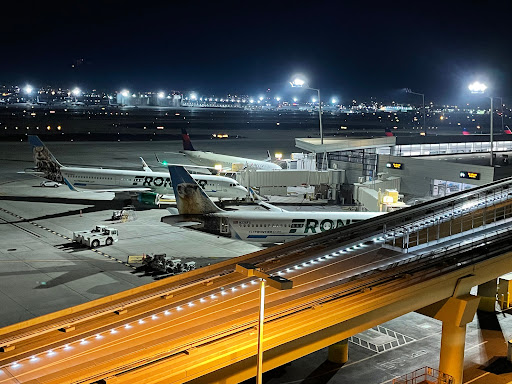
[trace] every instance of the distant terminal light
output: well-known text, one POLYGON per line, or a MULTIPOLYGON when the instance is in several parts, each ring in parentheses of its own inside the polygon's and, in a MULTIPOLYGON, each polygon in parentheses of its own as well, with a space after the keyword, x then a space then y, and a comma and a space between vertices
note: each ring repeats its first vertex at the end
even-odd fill
POLYGON ((213 136, 212 137, 216 138, 220 138, 220 139, 224 138, 228 138, 229 136, 228 134, 215 133, 211 135, 213 136))

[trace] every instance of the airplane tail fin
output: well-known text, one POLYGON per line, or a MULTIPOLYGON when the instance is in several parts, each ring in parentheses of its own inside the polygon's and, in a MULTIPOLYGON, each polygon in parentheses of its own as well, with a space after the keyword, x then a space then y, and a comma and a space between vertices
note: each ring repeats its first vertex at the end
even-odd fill
POLYGON ((390 137, 394 136, 393 132, 388 128, 385 128, 385 136, 390 137))
POLYGON ((37 135, 29 135, 28 140, 32 147, 33 155, 35 166, 36 171, 42 172, 44 177, 50 180, 55 181, 60 183, 64 183, 64 178, 62 174, 60 169, 62 166, 52 154, 48 148, 47 148, 37 135))
POLYGON ((183 149, 189 151, 195 151, 195 150, 191 142, 190 137, 185 128, 181 128, 182 134, 183 149))
POLYGON ((505 126, 504 130, 504 134, 512 134, 512 133, 511 129, 507 126, 505 126))
POLYGON ((463 128, 462 135, 470 135, 470 132, 466 129, 468 128, 463 128))
POLYGON ((269 150, 267 150, 267 157, 265 161, 269 162, 272 161, 272 158, 269 150))
POLYGON ((168 167, 178 210, 181 215, 194 214, 205 214, 219 212, 223 211, 219 208, 218 208, 186 170, 183 166, 172 165, 168 167))

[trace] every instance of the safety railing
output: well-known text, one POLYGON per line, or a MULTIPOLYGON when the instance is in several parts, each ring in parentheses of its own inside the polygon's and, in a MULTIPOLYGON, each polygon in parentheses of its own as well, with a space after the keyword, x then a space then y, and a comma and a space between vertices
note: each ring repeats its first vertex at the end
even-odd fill
POLYGON ((411 373, 409 373, 393 380, 393 384, 453 384, 453 377, 430 367, 423 367, 411 373))

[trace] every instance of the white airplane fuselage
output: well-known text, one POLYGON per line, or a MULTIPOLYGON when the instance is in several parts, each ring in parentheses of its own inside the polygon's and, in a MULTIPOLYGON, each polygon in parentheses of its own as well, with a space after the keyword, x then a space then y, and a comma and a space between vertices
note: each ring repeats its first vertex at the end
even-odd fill
MULTIPOLYGON (((60 170, 65 180, 71 188, 78 190, 116 191, 116 189, 129 191, 131 188, 135 193, 143 189, 148 189, 148 192, 152 192, 163 195, 174 195, 170 177, 168 172, 152 172, 125 170, 77 167, 72 167, 62 166, 60 170)), ((242 198, 246 196, 247 190, 236 181, 227 177, 211 175, 193 175, 193 177, 206 193, 213 197, 224 199, 231 199, 242 198)))
POLYGON ((231 237, 247 241, 267 243, 283 243, 348 225, 363 220, 370 219, 385 213, 379 212, 318 212, 314 211, 306 212, 292 212, 288 211, 280 212, 258 212, 236 211, 224 211, 206 215, 206 216, 218 218, 220 231, 226 234, 230 233, 231 237))
POLYGON ((240 157, 226 155, 214 153, 212 152, 183 150, 182 152, 189 158, 189 160, 195 164, 211 167, 215 167, 215 165, 222 165, 222 168, 232 168, 232 164, 242 164, 244 169, 245 168, 264 170, 278 170, 283 169, 278 165, 270 162, 240 157))

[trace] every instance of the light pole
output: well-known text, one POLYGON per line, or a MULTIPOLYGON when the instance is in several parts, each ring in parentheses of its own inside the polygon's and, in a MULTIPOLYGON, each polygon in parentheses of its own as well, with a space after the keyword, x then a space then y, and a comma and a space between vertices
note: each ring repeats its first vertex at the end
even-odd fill
MULTIPOLYGON (((493 96, 489 96, 485 95, 490 99, 490 165, 492 168, 493 164, 493 109, 493 96)), ((469 89, 471 93, 482 94, 484 93, 487 88, 488 87, 484 84, 477 81, 468 86, 468 90, 469 89)))
POLYGON ((292 87, 298 87, 307 89, 317 91, 319 107, 319 127, 320 133, 321 145, 323 145, 323 138, 322 117, 322 112, 320 90, 318 89, 312 88, 307 85, 306 86, 305 80, 302 79, 298 77, 291 82, 290 83, 292 87))
POLYGON ((426 120, 425 115, 426 115, 425 106, 425 101, 424 94, 420 93, 414 92, 410 89, 406 88, 405 90, 406 92, 411 94, 418 95, 422 96, 422 103, 423 121, 423 129, 426 129, 426 125, 425 120, 426 120))
POLYGON ((258 330, 258 340, 257 347, 258 345, 257 360, 257 367, 256 384, 262 384, 262 377, 263 369, 262 371, 263 355, 263 336, 264 314, 265 292, 265 285, 268 281, 268 285, 274 288, 281 290, 291 289, 293 285, 292 281, 282 277, 269 275, 263 272, 253 264, 245 263, 236 264, 236 271, 246 276, 250 277, 254 276, 260 278, 260 298, 258 330))
POLYGON ((504 119, 503 106, 504 106, 503 102, 503 98, 501 97, 494 96, 494 98, 499 99, 500 99, 500 104, 501 122, 501 132, 503 135, 504 131, 504 119))

